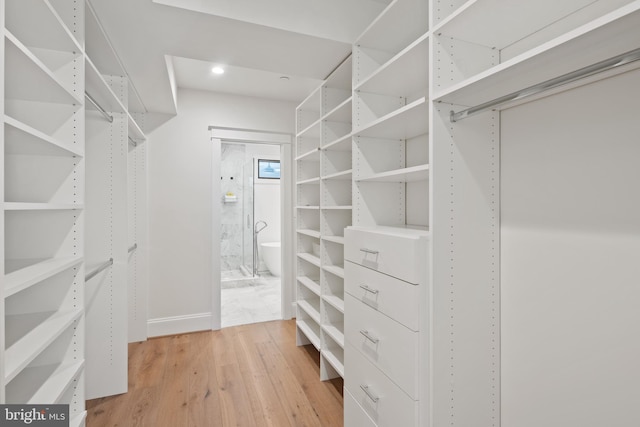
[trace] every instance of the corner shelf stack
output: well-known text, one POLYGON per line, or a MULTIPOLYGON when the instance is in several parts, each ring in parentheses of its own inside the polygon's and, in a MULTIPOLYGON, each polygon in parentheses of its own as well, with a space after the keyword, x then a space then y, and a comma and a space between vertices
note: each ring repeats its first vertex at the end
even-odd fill
POLYGON ((320 353, 320 376, 322 380, 344 376, 344 228, 351 224, 352 217, 351 194, 351 57, 349 57, 329 76, 322 86, 312 93, 296 110, 296 213, 297 341, 298 345, 313 344, 320 353))
POLYGON ((0 4, 4 10, 4 130, 3 134, 4 182, 3 310, 2 344, 0 348, 0 403, 62 403, 70 405, 70 426, 83 425, 86 414, 84 406, 85 327, 84 322, 84 180, 85 173, 84 120, 84 30, 82 14, 84 3, 76 1, 8 0, 0 4))

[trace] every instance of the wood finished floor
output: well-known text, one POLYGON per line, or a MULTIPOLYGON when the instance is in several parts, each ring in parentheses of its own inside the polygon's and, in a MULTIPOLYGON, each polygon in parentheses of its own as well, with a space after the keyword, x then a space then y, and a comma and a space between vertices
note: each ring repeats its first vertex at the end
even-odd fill
POLYGON ((122 427, 189 427, 238 426, 242 427, 263 426, 283 427, 290 426, 343 426, 342 379, 320 382, 318 352, 311 346, 295 347, 295 319, 237 326, 219 330, 157 338, 129 345, 129 388, 126 394, 87 401, 87 427, 117 426, 122 427))

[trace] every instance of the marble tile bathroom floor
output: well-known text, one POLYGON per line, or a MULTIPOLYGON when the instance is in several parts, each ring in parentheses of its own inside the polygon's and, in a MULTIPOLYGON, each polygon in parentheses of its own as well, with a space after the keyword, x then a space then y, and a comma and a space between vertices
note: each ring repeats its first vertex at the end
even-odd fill
POLYGON ((222 281, 221 298, 221 327, 226 327, 281 319, 281 281, 279 277, 274 277, 267 273, 261 273, 261 277, 253 278, 241 278, 234 280, 226 279, 222 281))

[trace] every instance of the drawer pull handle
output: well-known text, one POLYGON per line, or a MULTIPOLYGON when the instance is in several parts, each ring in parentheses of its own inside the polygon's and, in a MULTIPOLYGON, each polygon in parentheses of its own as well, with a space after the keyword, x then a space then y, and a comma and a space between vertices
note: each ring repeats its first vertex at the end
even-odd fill
POLYGON ((358 286, 367 292, 369 292, 373 294, 378 294, 379 291, 375 289, 373 289, 369 287, 368 286, 363 284, 363 285, 358 286))
POLYGON ((379 251, 366 248, 360 248, 360 251, 366 253, 376 255, 380 254, 379 253, 379 251))
POLYGON ((360 387, 369 398, 375 403, 379 400, 379 397, 374 394, 369 390, 369 386, 367 385, 360 385, 360 387))
POLYGON ((369 334, 367 330, 360 330, 359 332, 367 339, 373 343, 376 344, 379 342, 379 339, 374 337, 369 334))

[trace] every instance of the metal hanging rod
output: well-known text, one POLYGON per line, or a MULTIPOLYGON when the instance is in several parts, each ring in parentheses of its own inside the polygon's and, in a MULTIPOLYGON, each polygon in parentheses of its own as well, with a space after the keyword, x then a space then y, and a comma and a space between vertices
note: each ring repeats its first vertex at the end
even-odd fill
POLYGON ((133 246, 129 247, 128 252, 129 253, 131 253, 136 250, 138 246, 136 242, 133 246))
POLYGON ((110 123, 112 123, 114 119, 112 115, 111 115, 98 104, 96 100, 91 97, 91 95, 85 91, 85 97, 97 108, 99 112, 105 116, 110 123))
POLYGON ((113 258, 110 258, 110 259, 89 273, 85 276, 85 282, 89 281, 90 279, 94 277, 101 272, 106 269, 110 266, 113 265, 113 258))
POLYGON ((640 60, 640 49, 636 49, 631 51, 611 58, 543 82, 478 105, 458 112, 450 111, 450 122, 456 122, 466 118, 512 101, 526 98, 576 81, 585 78, 640 60))

